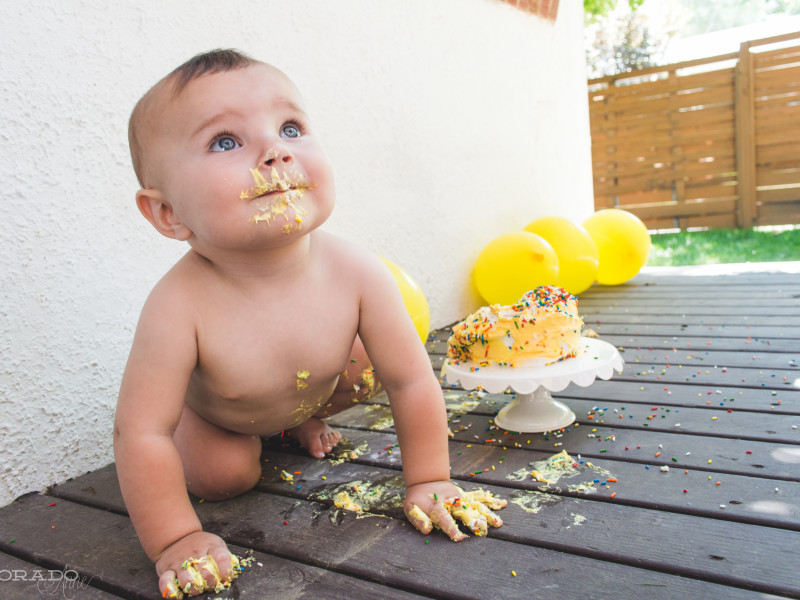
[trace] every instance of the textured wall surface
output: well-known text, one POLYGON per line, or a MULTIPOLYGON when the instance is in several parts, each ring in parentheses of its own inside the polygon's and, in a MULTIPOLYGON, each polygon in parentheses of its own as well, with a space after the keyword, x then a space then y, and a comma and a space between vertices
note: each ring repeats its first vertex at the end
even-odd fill
POLYGON ((237 47, 286 71, 298 84, 335 168, 338 205, 326 229, 358 242, 404 267, 427 293, 434 327, 452 322, 480 304, 469 278, 476 255, 487 241, 547 214, 584 219, 592 210, 590 148, 582 42, 582 14, 579 2, 562 2, 555 22, 526 13, 497 0, 242 0, 231 2, 63 0, 7 0, 0 4, 0 93, 1 269, 0 342, 0 503, 113 461, 111 429, 117 390, 141 305, 153 285, 187 247, 160 237, 139 214, 134 203, 136 184, 127 149, 127 119, 134 102, 159 78, 193 54, 216 47, 237 47))

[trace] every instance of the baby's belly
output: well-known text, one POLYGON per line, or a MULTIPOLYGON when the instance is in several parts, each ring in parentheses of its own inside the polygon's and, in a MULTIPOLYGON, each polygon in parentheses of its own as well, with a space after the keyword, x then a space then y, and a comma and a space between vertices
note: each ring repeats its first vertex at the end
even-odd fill
POLYGON ((312 384, 298 376, 294 389, 270 390, 260 394, 251 394, 229 397, 224 397, 213 392, 193 379, 187 391, 186 402, 198 415, 221 428, 238 433, 264 436, 274 434, 297 426, 315 414, 331 398, 338 380, 337 376, 325 382, 316 382, 312 384))

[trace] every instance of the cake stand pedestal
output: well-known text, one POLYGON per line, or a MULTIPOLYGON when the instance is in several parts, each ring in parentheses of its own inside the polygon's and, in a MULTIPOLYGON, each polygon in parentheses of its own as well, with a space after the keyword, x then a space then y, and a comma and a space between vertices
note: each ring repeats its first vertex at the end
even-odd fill
POLYGON ((613 376, 614 370, 621 372, 625 363, 616 348, 607 342, 590 338, 581 338, 582 350, 574 357, 544 366, 527 366, 515 367, 495 365, 481 366, 471 362, 450 363, 449 359, 445 361, 441 373, 448 384, 459 384, 465 389, 470 390, 480 387, 490 393, 501 393, 510 388, 516 393, 515 399, 499 411, 494 420, 497 426, 506 430, 524 433, 546 432, 561 429, 570 425, 576 420, 575 414, 564 404, 552 398, 550 391, 563 391, 571 382, 583 387, 591 385, 597 377, 607 380, 613 376))

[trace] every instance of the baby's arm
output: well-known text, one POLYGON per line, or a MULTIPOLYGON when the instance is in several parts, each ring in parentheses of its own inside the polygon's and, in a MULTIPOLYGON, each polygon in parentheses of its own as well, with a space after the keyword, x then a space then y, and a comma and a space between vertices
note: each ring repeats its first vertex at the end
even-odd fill
POLYGON ((121 385, 114 427, 114 446, 117 472, 125 503, 141 543, 148 557, 155 562, 161 591, 176 577, 184 587, 192 575, 181 566, 185 560, 211 555, 218 564, 221 576, 228 580, 231 576, 231 557, 223 541, 216 536, 204 532, 189 500, 181 460, 172 436, 181 417, 187 385, 197 360, 197 346, 194 322, 189 308, 170 285, 163 282, 154 290, 143 309, 121 385))
POLYGON ((461 490, 450 482, 447 417, 442 391, 427 354, 409 317, 396 284, 388 270, 377 259, 372 263, 368 263, 365 270, 368 280, 364 286, 360 310, 359 333, 378 377, 388 394, 402 455, 403 470, 407 491, 405 505, 405 512, 414 525, 424 533, 430 532, 431 521, 455 541, 464 537, 443 503, 461 496, 461 490), (422 519, 419 511, 432 520, 422 519))

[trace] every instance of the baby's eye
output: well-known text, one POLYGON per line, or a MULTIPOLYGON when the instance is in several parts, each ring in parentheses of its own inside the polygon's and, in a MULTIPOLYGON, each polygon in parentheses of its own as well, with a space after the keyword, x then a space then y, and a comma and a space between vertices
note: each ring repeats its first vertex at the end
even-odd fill
POLYGON ((209 149, 213 152, 226 152, 238 148, 240 145, 233 137, 226 135, 222 135, 213 140, 209 149))
POLYGON ((296 125, 292 123, 288 123, 282 127, 281 132, 281 137, 292 138, 296 138, 301 136, 301 132, 300 128, 296 125))

